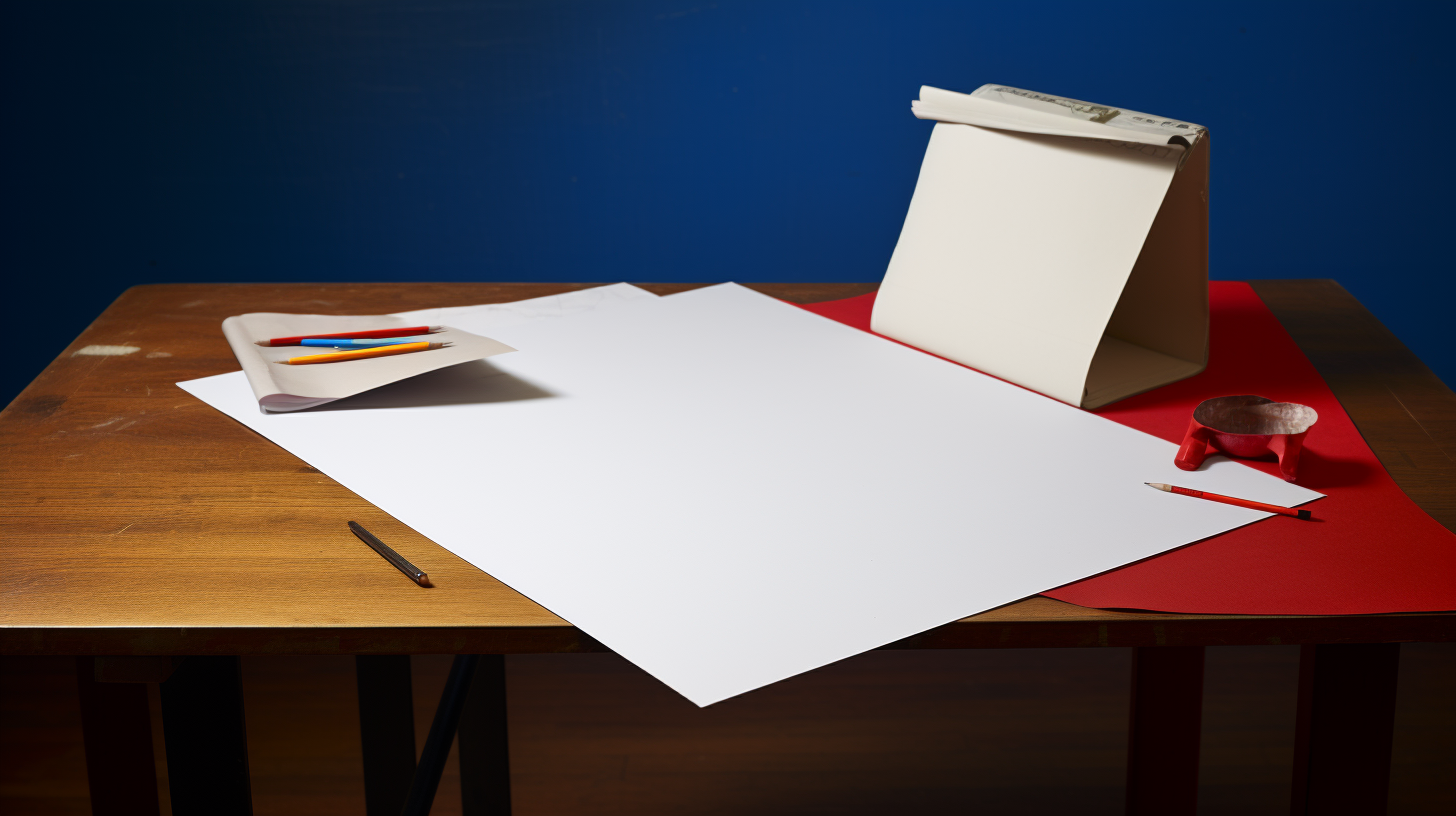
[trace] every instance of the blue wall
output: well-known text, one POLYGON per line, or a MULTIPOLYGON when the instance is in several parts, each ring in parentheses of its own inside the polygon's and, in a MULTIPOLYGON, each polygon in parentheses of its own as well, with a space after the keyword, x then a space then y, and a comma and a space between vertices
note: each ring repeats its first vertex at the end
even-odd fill
POLYGON ((990 80, 1199 122, 1214 132, 1212 272, 1215 278, 1330 277, 1343 282, 1449 383, 1456 383, 1456 344, 1445 321, 1453 291, 1447 236, 1452 222, 1453 42, 1456 3, 1198 3, 1200 4, 676 1, 500 3, 210 2, 9 3, 3 12, 4 106, 3 262, 10 324, 33 338, 31 356, 9 356, 0 389, 5 403, 114 297, 133 283, 184 281, 555 280, 565 281, 876 280, 894 246, 930 127, 907 111, 920 83, 965 91, 990 80), (1369 117, 1378 94, 1410 110, 1386 123, 1369 117))

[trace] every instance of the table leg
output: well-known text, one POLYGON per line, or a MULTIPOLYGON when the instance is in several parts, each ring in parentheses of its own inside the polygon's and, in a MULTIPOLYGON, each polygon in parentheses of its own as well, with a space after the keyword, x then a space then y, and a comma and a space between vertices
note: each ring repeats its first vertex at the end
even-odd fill
POLYGON ((1150 814, 1176 815, 1196 813, 1204 662, 1204 647, 1150 647, 1133 649, 1132 691, 1125 812, 1131 816, 1150 814))
POLYGON ((406 655, 358 655, 356 663, 367 816, 399 816, 407 799, 416 763, 410 656, 406 655))
POLYGON ((95 657, 77 658, 78 695, 81 709, 84 746, 92 812, 96 816, 123 814, 130 816, 154 815, 160 812, 147 689, 142 682, 97 682, 95 657))
POLYGON ((1309 645, 1302 647, 1296 732, 1296 749, 1291 811, 1295 816, 1349 814, 1363 816, 1378 816, 1386 812, 1392 747, 1399 653, 1398 643, 1309 645))
POLYGON ((459 753, 463 816, 507 816, 511 811, 505 660, 504 655, 482 655, 476 669, 459 726, 459 753))
POLYGON ((428 816, 451 745, 454 740, 462 711, 470 689, 471 679, 479 659, 479 655, 457 655, 454 660, 411 784, 408 798, 403 812, 404 816, 428 816))
POLYGON ((195 656, 186 658, 160 687, 172 812, 176 816, 203 814, 210 816, 250 816, 252 809, 239 657, 228 656, 195 656))

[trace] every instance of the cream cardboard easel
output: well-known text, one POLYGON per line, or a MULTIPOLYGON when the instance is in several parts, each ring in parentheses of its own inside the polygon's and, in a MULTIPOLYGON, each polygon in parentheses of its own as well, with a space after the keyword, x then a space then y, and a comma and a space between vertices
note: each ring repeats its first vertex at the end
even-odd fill
POLYGON ((936 121, 907 217, 875 305, 871 327, 880 333, 1088 410, 1199 373, 1207 363, 1208 132, 1198 125, 988 84, 968 95, 924 87, 912 108, 917 117, 936 121))

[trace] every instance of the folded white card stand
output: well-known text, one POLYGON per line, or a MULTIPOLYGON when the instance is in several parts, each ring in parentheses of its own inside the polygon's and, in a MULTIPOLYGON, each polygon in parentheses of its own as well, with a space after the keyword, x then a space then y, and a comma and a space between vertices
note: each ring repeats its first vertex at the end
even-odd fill
POLYGON ((876 332, 1080 407, 1092 409, 1201 372, 1208 359, 1208 132, 1194 124, 995 85, 986 85, 967 95, 924 86, 912 109, 917 118, 936 120, 906 220, 875 304, 872 325, 876 332))

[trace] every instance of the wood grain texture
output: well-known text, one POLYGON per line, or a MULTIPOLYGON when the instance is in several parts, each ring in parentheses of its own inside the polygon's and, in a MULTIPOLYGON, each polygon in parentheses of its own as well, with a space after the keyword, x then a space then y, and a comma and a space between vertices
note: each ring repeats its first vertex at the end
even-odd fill
MULTIPOLYGON (((301 311, 342 314, 380 313, 438 306, 511 301, 584 288, 591 284, 267 284, 142 286, 126 291, 0 415, 0 542, 0 651, 17 654, 343 654, 563 652, 601 650, 600 643, 407 527, 283 450, 180 390, 174 383, 235 370, 236 362, 218 327, 228 315, 257 311, 301 311), (348 519, 357 520, 431 575, 435 588, 418 588, 348 533, 348 519), (130 345, 139 350, 123 356, 74 355, 87 345, 130 345)), ((1371 372, 1401 371, 1403 347, 1362 325, 1373 317, 1328 281, 1260 282, 1318 366, 1335 365, 1332 383, 1362 429, 1387 463, 1418 463, 1396 477, 1423 506, 1442 512, 1456 500, 1443 459, 1454 447, 1399 421, 1401 412, 1440 435, 1456 424, 1456 402, 1416 376, 1375 388, 1371 372)), ((1193 645, 1450 640, 1451 616, 1426 614, 1350 618, 1184 615, 1093 610, 1036 596, 894 644, 910 648, 1193 645)), ((763 284, 753 289, 802 303, 872 292, 872 284, 763 284)), ((660 295, 696 287, 689 285, 647 285, 660 295)))
POLYGON ((1412 499, 1447 528, 1456 530, 1456 394, 1448 387, 1347 291, 1333 280, 1275 280, 1250 283, 1319 370, 1389 473, 1412 499))

